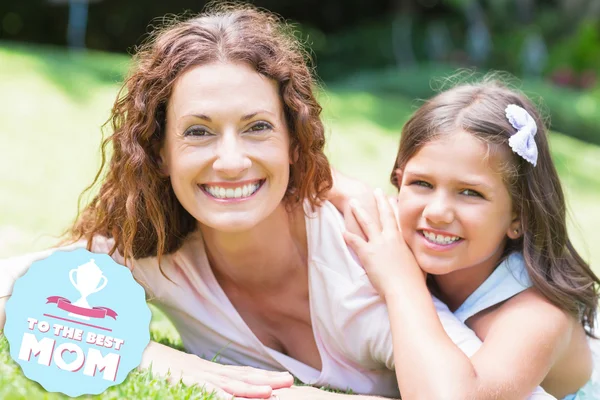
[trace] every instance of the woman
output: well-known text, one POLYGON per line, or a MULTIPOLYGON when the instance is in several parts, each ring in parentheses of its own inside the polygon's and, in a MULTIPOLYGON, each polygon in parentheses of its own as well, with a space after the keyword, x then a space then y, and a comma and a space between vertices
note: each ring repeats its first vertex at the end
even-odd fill
MULTIPOLYGON (((111 254, 114 259, 131 268, 136 279, 145 287, 148 298, 171 318, 189 352, 209 358, 217 355, 223 364, 249 365, 266 370, 289 371, 306 383, 344 389, 367 395, 398 396, 387 310, 343 240, 343 218, 325 198, 333 184, 329 165, 323 153, 324 139, 319 106, 313 94, 313 81, 300 45, 275 17, 248 7, 218 8, 197 18, 168 27, 153 37, 134 57, 134 67, 112 112, 113 135, 103 144, 114 149, 98 194, 83 211, 70 233, 75 246, 86 246, 93 251, 111 254)), ((327 398, 339 395, 308 388, 291 388, 291 375, 219 365, 152 343, 144 354, 142 367, 152 364, 155 373, 170 370, 174 378, 206 385, 222 394, 267 399, 276 388, 279 398, 327 398)), ((438 302, 439 317, 451 338, 470 356, 480 345, 478 338, 438 302)), ((35 259, 47 256, 48 252, 5 261, 0 266, 6 287, 0 287, 0 298, 10 295, 13 282, 35 259)))

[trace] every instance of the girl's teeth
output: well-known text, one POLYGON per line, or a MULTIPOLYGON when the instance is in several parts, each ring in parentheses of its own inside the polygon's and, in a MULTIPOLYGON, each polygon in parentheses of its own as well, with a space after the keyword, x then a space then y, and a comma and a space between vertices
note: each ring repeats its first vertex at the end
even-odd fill
POLYGON ((456 236, 445 236, 424 231, 423 230, 423 235, 430 241, 437 244, 445 245, 450 244, 459 240, 460 238, 456 236))
POLYGON ((231 198, 244 198, 254 194, 261 184, 255 183, 253 184, 247 184, 242 187, 232 188, 227 188, 212 186, 203 186, 213 197, 222 199, 231 198))

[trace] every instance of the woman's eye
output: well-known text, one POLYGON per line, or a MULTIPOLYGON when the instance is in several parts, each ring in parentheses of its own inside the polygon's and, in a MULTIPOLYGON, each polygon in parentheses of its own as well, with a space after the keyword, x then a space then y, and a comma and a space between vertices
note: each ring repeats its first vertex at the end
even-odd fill
POLYGON ((248 129, 249 132, 260 132, 273 129, 272 125, 266 122, 259 122, 255 124, 248 129))
POLYGON ((483 196, 478 192, 474 190, 468 189, 466 189, 460 192, 460 193, 470 197, 479 197, 483 198, 483 196))
POLYGON ((206 128, 200 127, 191 127, 185 131, 184 134, 185 137, 190 136, 196 137, 200 137, 212 135, 206 128))

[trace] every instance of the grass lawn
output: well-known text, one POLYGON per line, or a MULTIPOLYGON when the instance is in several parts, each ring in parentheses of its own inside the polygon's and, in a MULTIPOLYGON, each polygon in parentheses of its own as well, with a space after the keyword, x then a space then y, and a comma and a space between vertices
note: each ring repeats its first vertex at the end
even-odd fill
MULTIPOLYGON (((92 180, 99 165, 100 127, 106 120, 129 61, 127 56, 91 52, 70 54, 59 48, 24 47, 0 42, 0 91, 5 95, 0 97, 0 185, 0 258, 48 247, 55 243, 55 238, 75 217, 78 195, 92 180)), ((328 135, 328 154, 334 166, 346 173, 392 192, 388 180, 390 169, 395 157, 401 126, 419 103, 395 93, 371 94, 367 91, 347 86, 332 86, 320 94, 328 135)), ((573 216, 572 231, 576 245, 599 273, 600 246, 588 247, 600 241, 600 207, 600 148, 554 132, 551 143, 558 168, 566 189, 573 216)), ((105 399, 122 398, 206 398, 199 389, 180 387, 172 388, 162 381, 150 378, 149 374, 135 372, 122 384, 97 397, 105 399)), ((0 398, 13 399, 36 398, 65 398, 60 395, 48 394, 22 376, 20 369, 9 359, 6 340, 0 334, 0 398)), ((177 334, 163 315, 153 309, 152 337, 159 341, 180 344, 177 334)))

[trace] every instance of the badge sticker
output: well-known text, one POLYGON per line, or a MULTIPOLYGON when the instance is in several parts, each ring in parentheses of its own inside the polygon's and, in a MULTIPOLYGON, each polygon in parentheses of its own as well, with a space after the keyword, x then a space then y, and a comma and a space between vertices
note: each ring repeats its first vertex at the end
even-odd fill
POLYGON ((6 320, 4 332, 10 346, 10 355, 21 367, 26 377, 39 383, 49 392, 61 392, 72 397, 88 394, 99 394, 111 386, 122 383, 130 371, 140 364, 142 355, 150 340, 149 328, 151 313, 146 303, 144 290, 134 279, 129 269, 117 263, 109 255, 91 253, 83 248, 72 251, 57 251, 45 259, 33 263, 25 275, 15 282, 12 295, 6 303, 6 320))

